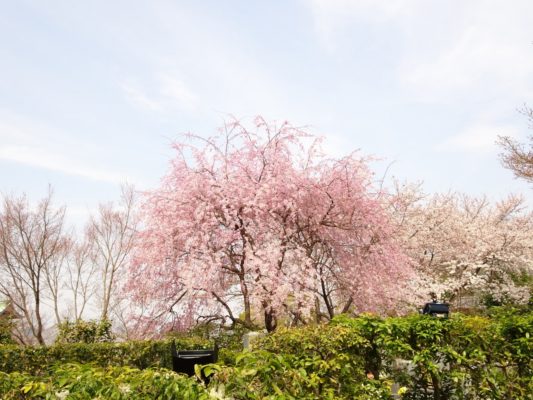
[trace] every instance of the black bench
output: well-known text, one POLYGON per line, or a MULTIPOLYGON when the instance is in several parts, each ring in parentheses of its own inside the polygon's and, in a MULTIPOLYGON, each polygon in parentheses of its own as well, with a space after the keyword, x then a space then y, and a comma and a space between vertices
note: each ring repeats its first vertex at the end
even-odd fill
POLYGON ((441 317, 448 318, 449 316, 449 304, 445 303, 431 302, 430 303, 426 303, 422 311, 422 314, 425 314, 437 317, 441 317))
MULTIPOLYGON (((216 342, 212 350, 208 349, 194 350, 177 350, 174 341, 172 343, 172 361, 173 369, 175 372, 187 374, 189 376, 193 376, 195 373, 195 365, 203 365, 216 362, 218 358, 218 346, 216 342)), ((206 378, 202 373, 202 377, 205 381, 206 378)))

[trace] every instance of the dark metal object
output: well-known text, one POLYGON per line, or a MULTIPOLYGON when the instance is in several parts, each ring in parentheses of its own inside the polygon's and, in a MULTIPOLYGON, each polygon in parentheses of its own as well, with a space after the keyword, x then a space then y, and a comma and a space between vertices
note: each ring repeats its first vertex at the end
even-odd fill
MULTIPOLYGON (((196 373, 194 369, 195 365, 202 365, 216 362, 218 358, 218 345, 215 343, 214 349, 190 350, 185 350, 177 351, 174 340, 172 343, 172 359, 173 369, 175 372, 187 374, 188 376, 192 376, 196 373)), ((206 381, 206 378, 202 373, 202 378, 206 381)))
POLYGON ((437 317, 449 318, 449 304, 445 303, 441 303, 433 301, 434 302, 426 303, 422 311, 422 314, 425 314, 437 317))

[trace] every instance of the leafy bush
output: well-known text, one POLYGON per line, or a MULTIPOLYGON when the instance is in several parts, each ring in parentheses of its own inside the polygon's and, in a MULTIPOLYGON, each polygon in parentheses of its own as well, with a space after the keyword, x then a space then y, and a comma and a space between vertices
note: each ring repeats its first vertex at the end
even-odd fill
MULTIPOLYGON (((380 318, 366 314, 355 319, 341 315, 327 325, 280 330, 254 342, 254 350, 235 354, 230 351, 231 362, 203 366, 202 371, 212 379, 206 389, 196 378, 179 377, 164 370, 140 371, 114 365, 145 367, 170 366, 170 341, 57 345, 49 348, 29 348, 25 354, 23 349, 12 346, 0 346, 0 368, 5 364, 26 373, 3 374, 0 378, 0 397, 8 399, 29 398, 23 392, 44 394, 41 398, 55 399, 67 389, 74 399, 97 398, 123 398, 120 385, 125 382, 131 390, 131 398, 180 398, 221 399, 245 400, 266 399, 392 399, 392 384, 400 384, 401 398, 405 400, 524 400, 533 398, 533 339, 533 314, 527 310, 491 310, 491 316, 466 316, 455 314, 449 320, 417 315, 400 318, 380 318), (96 363, 100 366, 48 366, 53 362, 65 362, 73 360, 96 363), (175 390, 167 387, 181 388, 178 397, 163 397, 175 390), (79 375, 86 394, 74 382, 79 375), (146 380, 145 386, 135 380, 140 377, 146 380), (41 374, 32 378, 29 374, 34 372, 41 374)), ((182 338, 177 340, 180 348, 211 347, 210 342, 182 338)))
POLYGON ((0 345, 5 344, 15 344, 15 343, 12 337, 13 324, 13 320, 10 318, 0 318, 0 345))
POLYGON ((112 324, 110 320, 90 321, 79 320, 72 322, 68 320, 58 325, 58 335, 56 339, 56 343, 87 343, 108 342, 112 342, 114 339, 111 329, 112 324))
MULTIPOLYGON (((43 374, 49 366, 58 363, 93 363, 99 366, 129 366, 138 368, 159 367, 171 368, 171 347, 172 339, 162 341, 132 341, 117 343, 75 343, 57 344, 47 347, 29 346, 25 347, 12 345, 0 346, 0 370, 6 372, 23 372, 35 375, 43 374)), ((181 349, 208 348, 212 347, 211 343, 205 340, 197 338, 176 339, 176 346, 181 349)))
POLYGON ((348 327, 370 341, 370 351, 363 351, 366 369, 377 368, 377 375, 389 377, 407 388, 404 399, 529 399, 533 397, 533 384, 531 378, 533 374, 533 341, 529 334, 533 331, 533 314, 509 311, 493 314, 492 318, 456 315, 449 319, 441 319, 418 315, 404 318, 381 319, 367 316, 355 319, 342 317, 334 320, 332 324, 348 327))
POLYGON ((210 398, 204 386, 195 380, 163 369, 149 369, 141 370, 129 367, 98 367, 87 364, 67 364, 52 368, 46 376, 36 377, 26 374, 16 372, 9 374, 0 371, 0 394, 4 400, 33 399, 80 399, 149 400, 156 399, 167 400, 191 400, 196 399, 201 400, 210 398))
POLYGON ((316 355, 302 357, 291 354, 277 354, 260 350, 239 354, 235 366, 222 368, 218 370, 210 385, 219 392, 221 387, 234 400, 281 399, 392 399, 390 387, 392 383, 382 380, 371 380, 366 378, 361 367, 349 361, 349 357, 340 355, 336 357, 325 360, 316 355))
POLYGON ((180 339, 187 338, 191 336, 201 338, 212 342, 216 342, 219 348, 218 359, 218 363, 226 365, 234 365, 237 354, 243 351, 243 335, 250 331, 238 323, 231 330, 216 323, 212 322, 208 323, 199 324, 187 332, 170 332, 166 337, 180 339))
POLYGON ((238 357, 235 367, 218 373, 216 379, 223 383, 232 393, 247 388, 252 392, 235 398, 250 399, 276 397, 282 393, 290 398, 364 398, 388 399, 391 395, 390 386, 394 381, 402 386, 403 398, 411 400, 428 399, 434 400, 471 399, 533 399, 533 342, 530 336, 533 331, 533 314, 510 311, 494 314, 492 318, 456 315, 449 320, 417 315, 401 318, 382 318, 366 315, 357 318, 337 317, 328 326, 310 327, 279 331, 255 343, 257 351, 238 357))
POLYGON ((368 341, 357 332, 346 326, 313 326, 295 329, 284 329, 257 341, 254 346, 257 350, 237 355, 234 367, 220 368, 212 382, 213 387, 221 387, 235 399, 368 399, 372 398, 387 399, 391 398, 391 389, 392 381, 375 379, 368 379, 364 367, 363 353, 369 346, 368 341))
POLYGON ((349 361, 351 357, 341 354, 326 360, 315 354, 310 356, 289 354, 277 354, 260 350, 243 353, 237 357, 235 366, 215 368, 211 365, 203 369, 214 368, 216 372, 210 384, 211 388, 217 392, 227 393, 229 398, 237 400, 282 399, 392 399, 390 387, 392 383, 384 380, 375 380, 367 379, 361 367, 349 361))

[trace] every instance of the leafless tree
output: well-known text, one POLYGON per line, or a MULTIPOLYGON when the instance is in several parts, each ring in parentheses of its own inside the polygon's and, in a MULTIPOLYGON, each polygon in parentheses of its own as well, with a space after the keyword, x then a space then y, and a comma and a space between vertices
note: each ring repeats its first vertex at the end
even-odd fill
POLYGON ((117 207, 110 203, 99 206, 98 214, 91 219, 88 230, 88 234, 93 246, 92 257, 97 269, 96 276, 99 283, 98 297, 101 303, 101 319, 108 319, 117 300, 118 282, 119 276, 125 268, 134 245, 135 236, 137 225, 137 217, 135 213, 135 192, 131 186, 123 186, 121 200, 117 207))
POLYGON ((79 320, 83 318, 86 308, 94 294, 95 288, 94 276, 96 271, 96 266, 92 261, 92 247, 89 239, 86 237, 79 242, 71 241, 69 244, 69 254, 66 261, 67 269, 65 288, 72 294, 72 306, 71 311, 74 319, 79 320))
MULTIPOLYGON (((528 137, 529 143, 521 143, 507 136, 503 137, 499 137, 498 144, 503 147, 504 152, 500 155, 503 165, 507 168, 513 171, 516 177, 522 178, 530 182, 533 182, 533 134, 528 137)), ((529 119, 532 128, 533 126, 533 109, 525 107, 522 111, 529 119)))
MULTIPOLYGON (((66 241, 63 233, 65 209, 52 207, 52 193, 50 189, 48 193, 34 208, 30 207, 28 199, 24 196, 19 197, 7 196, 2 197, 2 207, 0 214, 0 294, 9 300, 20 318, 15 334, 22 343, 45 343, 43 335, 44 328, 43 307, 43 300, 51 294, 57 299, 57 292, 60 269, 66 246, 66 241), (54 285, 55 295, 50 289, 50 282, 54 285)), ((59 315, 56 302, 56 317, 59 315)))
POLYGON ((68 255, 69 250, 68 245, 68 241, 64 237, 61 249, 57 251, 56 255, 50 259, 48 266, 44 269, 44 273, 46 285, 46 297, 51 300, 56 323, 60 324, 62 321, 60 310, 61 296, 62 289, 64 285, 64 277, 63 277, 65 266, 65 261, 68 255))

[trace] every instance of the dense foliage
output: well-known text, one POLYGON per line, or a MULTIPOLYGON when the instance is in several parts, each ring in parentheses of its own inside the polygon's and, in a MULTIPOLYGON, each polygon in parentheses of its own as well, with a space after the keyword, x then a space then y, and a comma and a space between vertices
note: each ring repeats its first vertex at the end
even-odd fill
POLYGON ((15 343, 12 336, 13 324, 13 323, 12 319, 8 318, 0 318, 0 344, 13 344, 15 343))
POLYGON ((221 369, 216 375, 212 384, 215 388, 217 383, 234 399, 262 399, 266 398, 287 399, 365 399, 374 398, 387 399, 391 398, 390 382, 368 379, 364 367, 364 359, 358 349, 366 346, 366 340, 355 331, 343 326, 318 326, 299 329, 282 330, 255 345, 262 348, 251 352, 244 352, 237 356, 235 365, 221 369))
MULTIPOLYGON (((150 341, 133 341, 118 343, 93 343, 89 344, 81 343, 57 344, 48 347, 44 346, 20 346, 10 345, 0 346, 0 370, 6 372, 24 372, 36 375, 45 373, 49 365, 67 363, 92 363, 99 366, 129 366, 138 368, 157 367, 171 368, 171 340, 159 341, 150 341)), ((177 348, 183 349, 206 348, 213 346, 207 340, 194 338, 175 339, 177 348)))
POLYGON ((51 368, 47 376, 36 377, 22 373, 7 374, 0 371, 0 392, 3 400, 34 399, 55 399, 59 400, 70 399, 129 400, 151 400, 155 399, 166 400, 200 400, 209 398, 205 388, 195 381, 184 376, 162 369, 149 369, 141 370, 129 367, 97 367, 89 365, 67 364, 51 368))
POLYGON ((422 316, 382 319, 372 316, 364 316, 357 318, 336 317, 328 326, 309 327, 279 331, 257 343, 258 350, 238 356, 236 364, 217 373, 214 382, 221 383, 233 399, 291 398, 358 399, 391 399, 393 382, 404 400, 487 399, 531 399, 533 395, 533 383, 531 379, 533 372, 533 341, 530 335, 533 330, 533 315, 529 313, 503 312, 490 318, 475 316, 468 317, 457 315, 449 320, 422 316))
POLYGON ((112 324, 110 320, 90 321, 78 320, 73 322, 66 320, 58 325, 58 334, 56 338, 56 343, 85 343, 108 342, 113 341, 113 335, 111 329, 112 324))
MULTIPOLYGON (((224 363, 203 366, 203 372, 211 378, 208 386, 195 377, 191 378, 177 375, 165 369, 147 369, 140 371, 132 366, 143 368, 167 366, 170 353, 169 341, 153 342, 76 344, 39 348, 0 347, 3 361, 0 376, 0 396, 7 399, 61 399, 65 398, 82 399, 146 399, 150 398, 254 400, 263 399, 393 399, 395 393, 405 400, 525 400, 533 398, 533 337, 533 313, 526 309, 522 311, 495 308, 488 316, 467 316, 456 314, 449 320, 420 315, 384 319, 371 315, 356 317, 338 316, 328 324, 280 330, 254 342, 254 349, 226 358, 224 363), (73 361, 94 363, 90 365, 69 364, 73 361), (10 360, 11 369, 6 370, 6 359, 10 360), (29 349, 35 353, 28 357, 29 349)), ((210 343, 177 338, 179 347, 205 345, 210 343)))
POLYGON ((405 399, 476 399, 480 398, 501 399, 528 399, 533 393, 531 378, 533 371, 533 341, 530 337, 533 327, 533 315, 510 313, 495 316, 489 319, 477 316, 466 317, 460 316, 444 320, 420 316, 382 320, 370 317, 337 320, 336 324, 348 327, 358 332, 368 340, 368 346, 363 352, 367 369, 371 370, 377 378, 382 376, 393 379, 407 388, 405 399))

